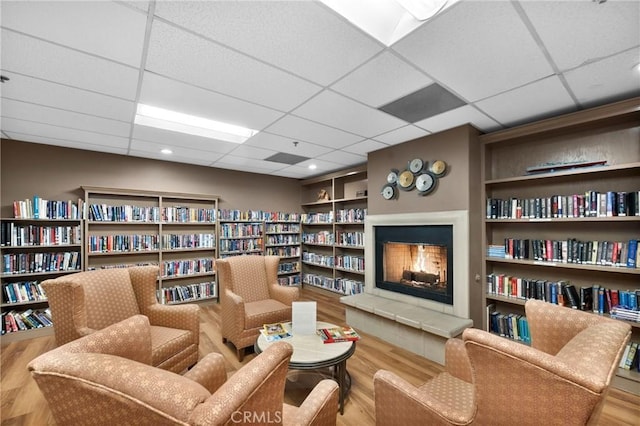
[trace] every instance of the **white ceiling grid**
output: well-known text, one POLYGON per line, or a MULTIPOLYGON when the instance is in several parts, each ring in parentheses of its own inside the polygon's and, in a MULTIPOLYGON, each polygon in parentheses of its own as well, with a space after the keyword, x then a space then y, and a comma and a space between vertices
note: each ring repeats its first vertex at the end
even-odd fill
POLYGON ((611 0, 601 3, 588 0, 461 0, 388 48, 318 1, 134 1, 5 1, 0 2, 1 46, 1 74, 11 79, 0 86, 2 138, 302 179, 366 162, 367 153, 469 122, 485 133, 560 114, 640 95, 640 72, 632 70, 640 61, 640 0, 611 0), (133 121, 138 102, 249 127, 260 132, 241 145, 137 125, 133 121), (411 124, 377 108, 428 86, 435 82, 465 101, 466 105, 411 124), (281 151, 310 158, 294 165, 264 160, 281 151), (171 157, 160 153, 164 147, 173 150, 171 157))

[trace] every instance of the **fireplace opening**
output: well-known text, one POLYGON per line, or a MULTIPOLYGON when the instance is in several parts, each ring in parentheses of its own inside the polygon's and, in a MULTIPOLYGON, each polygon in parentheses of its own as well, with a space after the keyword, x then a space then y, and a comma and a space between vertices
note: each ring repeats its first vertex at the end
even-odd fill
POLYGON ((453 301, 453 232, 452 225, 414 225, 412 226, 380 226, 374 227, 375 239, 375 253, 376 287, 383 289, 452 305, 453 301))

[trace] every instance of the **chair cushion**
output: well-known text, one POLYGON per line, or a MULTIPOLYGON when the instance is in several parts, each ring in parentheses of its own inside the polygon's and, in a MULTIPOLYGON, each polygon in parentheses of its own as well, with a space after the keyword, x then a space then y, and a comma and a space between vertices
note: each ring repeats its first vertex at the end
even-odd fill
POLYGON ((190 331, 186 330, 170 328, 151 325, 151 332, 152 356, 152 365, 157 366, 189 347, 192 343, 192 336, 190 331))
POLYGON ((282 322, 291 320, 291 307, 273 299, 260 300, 260 301, 245 303, 245 329, 259 328, 268 323, 282 322))
POLYGON ((467 423, 473 418, 475 411, 474 388, 472 384, 457 378, 445 372, 438 375, 418 388, 418 393, 426 395, 425 400, 435 401, 437 406, 436 411, 446 418, 455 422, 455 424, 463 424, 467 423))

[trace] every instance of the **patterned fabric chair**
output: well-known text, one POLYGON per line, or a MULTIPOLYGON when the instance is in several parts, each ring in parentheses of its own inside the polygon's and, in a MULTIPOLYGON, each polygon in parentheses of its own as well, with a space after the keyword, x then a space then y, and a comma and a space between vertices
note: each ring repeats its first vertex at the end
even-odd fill
POLYGON ((374 388, 376 419, 378 425, 456 424, 503 425, 575 425, 596 424, 612 379, 626 344, 630 340, 631 327, 623 322, 537 300, 528 300, 525 306, 532 342, 529 346, 477 329, 465 329, 461 339, 450 339, 445 346, 446 370, 418 388, 389 371, 379 370, 374 376, 374 388))
POLYGON ((195 425, 262 424, 336 425, 338 404, 338 385, 332 380, 322 380, 298 408, 283 404, 285 381, 292 349, 290 344, 281 341, 271 346, 227 379, 225 360, 220 353, 209 353, 183 376, 150 365, 152 333, 147 316, 137 315, 61 346, 34 359, 28 366, 32 376, 47 400, 56 423, 64 426, 81 425, 195 425))
POLYGON ((290 321, 292 314, 292 302, 299 299, 299 289, 295 287, 280 286, 277 282, 277 275, 279 260, 279 256, 264 256, 244 255, 215 260, 216 264, 222 309, 222 334, 223 342, 231 341, 236 348, 238 359, 242 361, 245 347, 253 346, 264 324, 290 321))
POLYGON ((136 267, 87 271, 59 277, 55 279, 44 281, 42 285, 48 299, 54 325, 56 344, 61 345, 89 334, 137 314, 145 315, 150 319, 152 338, 152 365, 179 373, 198 361, 199 329, 199 308, 194 305, 162 305, 157 302, 156 296, 158 269, 157 265, 136 267))

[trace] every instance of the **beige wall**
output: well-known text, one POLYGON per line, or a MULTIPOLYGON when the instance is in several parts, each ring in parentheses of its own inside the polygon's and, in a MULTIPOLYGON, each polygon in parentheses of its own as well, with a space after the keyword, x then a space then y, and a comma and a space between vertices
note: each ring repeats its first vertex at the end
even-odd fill
POLYGON ((467 124, 453 129, 419 138, 408 142, 369 153, 367 165, 368 187, 368 215, 468 210, 469 214, 469 275, 468 279, 470 315, 476 327, 482 327, 482 302, 483 280, 481 279, 482 257, 482 235, 481 168, 479 131, 467 124), (440 178, 436 189, 428 195, 420 196, 415 189, 407 192, 399 190, 397 199, 385 200, 380 194, 381 189, 386 182, 387 175, 391 169, 404 170, 412 158, 420 158, 425 161, 444 160, 448 166, 447 174, 440 178))
POLYGON ((59 147, 2 139, 1 144, 0 200, 2 217, 10 217, 14 214, 11 209, 12 202, 38 195, 43 198, 54 200, 76 199, 84 196, 80 186, 91 186, 217 195, 220 200, 219 207, 244 210, 300 211, 300 182, 296 179, 285 178, 191 165, 59 147))

